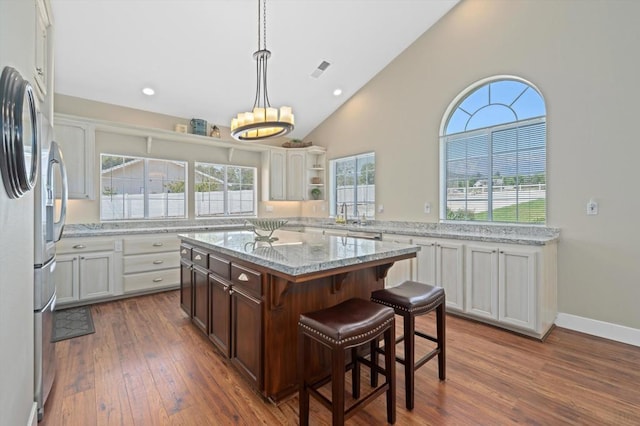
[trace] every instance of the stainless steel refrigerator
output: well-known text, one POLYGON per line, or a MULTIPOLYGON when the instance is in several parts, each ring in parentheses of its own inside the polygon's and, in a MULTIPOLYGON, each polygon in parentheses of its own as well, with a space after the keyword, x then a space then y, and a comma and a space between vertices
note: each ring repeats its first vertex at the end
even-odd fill
POLYGON ((41 152, 41 173, 34 190, 35 207, 34 211, 35 237, 34 246, 34 284, 35 372, 35 396, 38 412, 38 420, 41 420, 44 413, 44 405, 54 382, 56 360, 55 345, 52 341, 54 324, 53 317, 56 300, 56 285, 53 274, 56 266, 55 242, 60 239, 65 222, 67 201, 67 178, 61 151, 57 143, 52 140, 53 128, 44 116, 39 115, 42 151, 41 152), (56 202, 56 193, 62 197, 56 202))

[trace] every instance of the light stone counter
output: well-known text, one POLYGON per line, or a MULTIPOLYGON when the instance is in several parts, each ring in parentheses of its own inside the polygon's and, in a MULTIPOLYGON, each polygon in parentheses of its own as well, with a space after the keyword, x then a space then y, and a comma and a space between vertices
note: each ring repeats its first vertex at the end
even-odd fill
MULTIPOLYGON (((340 225, 327 218, 296 218, 290 218, 286 228, 300 230, 306 227, 351 231, 372 232, 430 238, 452 239, 528 245, 544 245, 557 241, 560 234, 559 229, 542 226, 459 223, 435 223, 388 221, 370 221, 364 226, 352 224, 340 225)), ((209 232, 213 231, 246 228, 245 220, 241 218, 226 219, 151 221, 109 222, 94 224, 74 224, 65 226, 63 237, 83 237, 159 233, 209 232)))
POLYGON ((317 233, 309 233, 278 230, 272 235, 279 239, 271 243, 255 242, 253 231, 227 231, 179 234, 179 237, 185 242, 240 259, 292 276, 296 276, 401 256, 416 253, 421 249, 417 246, 356 238, 324 235, 317 233))

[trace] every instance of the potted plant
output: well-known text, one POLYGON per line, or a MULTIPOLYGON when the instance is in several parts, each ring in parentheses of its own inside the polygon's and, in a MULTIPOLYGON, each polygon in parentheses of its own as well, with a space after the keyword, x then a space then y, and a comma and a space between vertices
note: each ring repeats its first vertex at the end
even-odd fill
POLYGON ((320 199, 321 194, 321 190, 318 188, 314 188, 310 191, 313 199, 316 200, 320 199))

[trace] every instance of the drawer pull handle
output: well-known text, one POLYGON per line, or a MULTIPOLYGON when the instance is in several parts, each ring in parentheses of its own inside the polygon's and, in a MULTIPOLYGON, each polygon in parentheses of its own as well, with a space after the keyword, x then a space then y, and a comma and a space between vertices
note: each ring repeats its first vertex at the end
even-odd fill
POLYGON ((74 249, 82 249, 86 248, 86 246, 82 244, 78 244, 71 247, 74 249))
POLYGON ((195 260, 202 260, 202 257, 200 255, 196 255, 195 258, 195 260))
POLYGON ((163 243, 159 242, 155 242, 157 243, 153 243, 153 247, 162 247, 163 245, 163 243))
POLYGON ((153 282, 157 282, 155 283, 163 281, 163 278, 157 278, 153 279, 153 282))
POLYGON ((162 260, 156 260, 152 262, 154 263, 153 264, 157 265, 162 264, 165 262, 162 260))
POLYGON ((249 280, 248 276, 244 273, 242 273, 238 276, 238 280, 241 281, 248 282, 249 280))
POLYGON ((236 291, 233 290, 229 290, 229 294, 231 295, 236 291))
POLYGON ((186 249, 182 249, 181 254, 186 254, 187 253, 186 249))

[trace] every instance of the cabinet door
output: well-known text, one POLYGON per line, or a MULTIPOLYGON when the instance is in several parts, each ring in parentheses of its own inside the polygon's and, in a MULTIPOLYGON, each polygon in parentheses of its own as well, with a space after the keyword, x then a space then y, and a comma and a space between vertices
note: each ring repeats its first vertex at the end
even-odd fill
POLYGON ((193 306, 192 317, 194 324, 206 334, 208 334, 209 299, 208 288, 208 271, 197 265, 194 265, 193 274, 193 306))
POLYGON ((231 342, 232 346, 231 355, 231 359, 233 363, 246 378, 250 380, 255 388, 262 389, 262 323, 261 318, 262 302, 235 286, 231 289, 232 318, 231 323, 232 331, 231 342))
MULTIPOLYGON (((414 262, 413 259, 405 259, 394 263, 392 267, 388 271, 385 280, 385 288, 394 287, 399 285, 408 280, 413 280, 413 266, 414 262)), ((411 237, 407 237, 394 235, 383 235, 383 240, 388 241, 406 244, 411 244, 412 241, 411 237)))
POLYGON ((463 244, 445 240, 421 239, 415 238, 412 243, 419 245, 422 249, 417 253, 416 262, 416 276, 418 281, 426 284, 443 287, 445 291, 447 309, 459 311, 464 311, 464 282, 463 278, 464 262, 463 260, 464 248, 463 244))
POLYGON ((536 325, 536 312, 537 308, 536 299, 536 250, 523 248, 501 248, 499 252, 499 321, 535 331, 536 325))
POLYGON ((80 257, 79 265, 80 299, 88 299, 108 296, 114 293, 113 285, 114 283, 114 258, 112 252, 106 253, 97 253, 84 254, 80 257))
POLYGON ((470 245, 466 249, 466 299, 465 310, 470 313, 480 317, 494 320, 498 320, 498 250, 496 246, 470 245))
POLYGON ((305 200, 305 174, 306 152, 296 150, 287 152, 287 168, 286 166, 287 174, 286 180, 287 186, 287 200, 305 200))
POLYGON ((230 338, 231 328, 230 324, 231 314, 231 302, 229 292, 231 287, 229 283, 213 274, 209 274, 209 280, 210 302, 210 323, 209 338, 220 350, 225 356, 230 357, 230 338))
POLYGON ((270 200, 286 200, 286 163, 287 159, 285 150, 271 150, 270 155, 269 171, 270 185, 270 200))
POLYGON ((56 118, 54 126, 55 130, 55 139, 59 144, 62 150, 67 171, 68 183, 68 197, 71 199, 94 199, 94 157, 95 131, 93 126, 86 124, 60 118, 56 118))
POLYGON ((56 259, 56 267, 54 271, 54 278, 56 287, 57 303, 61 305, 64 304, 78 301, 80 297, 79 293, 78 260, 79 260, 77 256, 67 255, 58 255, 56 259))
POLYGON ((436 264, 436 283, 445 289, 445 294, 447 302, 447 307, 456 310, 463 310, 464 306, 464 280, 463 276, 464 264, 464 245, 456 242, 444 240, 436 241, 435 250, 436 256, 435 260, 436 264))
POLYGON ((180 263, 180 305, 184 312, 190 317, 192 316, 193 293, 192 288, 192 280, 193 270, 192 263, 183 259, 180 263))

